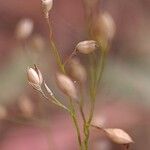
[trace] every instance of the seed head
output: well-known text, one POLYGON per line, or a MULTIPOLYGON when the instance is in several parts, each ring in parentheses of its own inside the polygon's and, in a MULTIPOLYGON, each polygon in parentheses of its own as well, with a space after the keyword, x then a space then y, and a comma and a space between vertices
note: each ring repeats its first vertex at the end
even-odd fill
POLYGON ((45 17, 48 18, 49 11, 52 9, 53 4, 53 0, 41 0, 43 9, 44 14, 45 12, 45 17))
POLYGON ((19 21, 16 27, 15 34, 17 39, 24 40, 28 38, 32 33, 33 29, 33 21, 30 19, 23 19, 19 21))
POLYGON ((88 54, 96 50, 96 41, 90 40, 86 41, 83 41, 77 44, 76 49, 77 50, 81 53, 86 54, 88 54))
POLYGON ((41 86, 40 85, 42 84, 43 80, 42 74, 41 73, 37 67, 35 66, 34 70, 33 68, 28 68, 27 73, 28 80, 30 84, 35 85, 41 86))
POLYGON ((77 97, 77 92, 73 82, 69 77, 63 74, 59 73, 56 75, 56 82, 61 91, 67 95, 68 96, 74 99, 78 98, 77 97))

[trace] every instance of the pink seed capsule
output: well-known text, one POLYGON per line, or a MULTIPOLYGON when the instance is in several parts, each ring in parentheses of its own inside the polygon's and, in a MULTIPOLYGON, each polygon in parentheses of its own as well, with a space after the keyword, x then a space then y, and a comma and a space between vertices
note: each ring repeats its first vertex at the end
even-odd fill
POLYGON ((90 40, 88 41, 83 41, 77 44, 76 49, 77 50, 81 53, 86 54, 88 54, 96 50, 96 41, 90 40))
POLYGON ((29 83, 33 84, 41 86, 40 85, 42 84, 43 80, 42 74, 41 73, 37 67, 34 68, 36 69, 30 68, 27 70, 27 75, 29 83))
POLYGON ((104 42, 111 41, 113 38, 115 34, 116 30, 116 26, 114 21, 112 17, 108 12, 103 12, 105 13, 100 13, 97 18, 96 17, 92 24, 92 28, 91 31, 93 38, 100 42, 104 42))
POLYGON ((59 73, 56 75, 56 82, 61 91, 67 95, 68 96, 74 99, 78 98, 77 97, 77 92, 73 82, 69 77, 63 74, 59 73))
POLYGON ((128 144, 133 143, 133 141, 131 137, 124 131, 122 129, 114 128, 106 128, 108 129, 104 129, 106 133, 107 136, 114 142, 118 144, 128 144))

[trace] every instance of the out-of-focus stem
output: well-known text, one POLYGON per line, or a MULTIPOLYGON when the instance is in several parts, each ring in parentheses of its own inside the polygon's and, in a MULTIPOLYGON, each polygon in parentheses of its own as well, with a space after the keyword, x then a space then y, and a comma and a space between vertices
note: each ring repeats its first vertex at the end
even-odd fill
POLYGON ((101 53, 100 61, 99 62, 97 70, 96 82, 97 86, 96 84, 96 91, 101 80, 104 68, 105 64, 106 56, 106 51, 104 50, 102 50, 101 53))
POLYGON ((105 59, 105 51, 101 50, 103 51, 101 51, 100 60, 98 64, 98 68, 96 74, 96 79, 94 79, 95 81, 94 87, 90 90, 93 90, 89 93, 91 93, 91 105, 90 112, 88 120, 86 124, 85 130, 86 132, 84 133, 86 133, 84 141, 85 149, 86 150, 88 150, 88 144, 90 132, 90 125, 93 117, 95 105, 96 95, 97 90, 100 80, 101 82, 102 74, 104 69, 105 59))

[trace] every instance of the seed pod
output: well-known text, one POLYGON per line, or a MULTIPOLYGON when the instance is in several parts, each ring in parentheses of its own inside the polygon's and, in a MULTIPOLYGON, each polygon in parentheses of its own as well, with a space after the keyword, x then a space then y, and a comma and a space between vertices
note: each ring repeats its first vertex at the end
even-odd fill
POLYGON ((118 144, 128 144, 133 143, 133 141, 131 137, 124 131, 122 129, 112 128, 108 128, 103 130, 105 131, 107 136, 114 142, 118 144))
POLYGON ((91 31, 93 38, 102 43, 103 44, 102 42, 105 42, 109 40, 110 41, 112 40, 115 34, 116 28, 114 21, 110 14, 106 12, 100 14, 99 15, 96 19, 95 17, 95 21, 93 23, 91 31))
POLYGON ((19 99, 18 104, 18 106, 20 110, 25 117, 32 117, 34 112, 34 106, 32 102, 28 97, 24 96, 23 96, 19 99))
POLYGON ((73 79, 79 81, 77 82, 84 83, 85 82, 87 78, 87 74, 85 69, 83 65, 82 65, 78 59, 75 58, 73 59, 69 62, 69 65, 68 70, 70 75, 73 79))
POLYGON ((35 84, 39 84, 40 80, 39 82, 39 77, 37 73, 33 68, 29 68, 27 72, 28 80, 29 82, 35 84))
POLYGON ((56 75, 56 82, 61 91, 67 95, 68 96, 74 99, 78 98, 77 97, 77 92, 73 82, 69 77, 63 74, 59 73, 56 75))
POLYGON ((31 68, 30 67, 27 71, 27 74, 28 80, 31 85, 35 85, 40 86, 42 84, 43 80, 42 74, 41 73, 37 67, 35 65, 35 69, 31 68))
POLYGON ((40 71, 36 65, 34 65, 35 71, 37 72, 39 79, 39 84, 41 85, 43 81, 43 79, 42 75, 40 71))
POLYGON ((96 50, 96 41, 90 40, 88 41, 83 41, 77 44, 76 49, 77 50, 81 53, 86 54, 88 54, 96 50))
POLYGON ((49 11, 52 9, 53 4, 53 0, 41 0, 43 9, 44 14, 45 12, 45 17, 48 18, 49 11))
POLYGON ((23 19, 19 21, 16 27, 15 34, 16 38, 21 40, 25 40, 26 39, 32 34, 33 28, 33 21, 30 19, 23 19))

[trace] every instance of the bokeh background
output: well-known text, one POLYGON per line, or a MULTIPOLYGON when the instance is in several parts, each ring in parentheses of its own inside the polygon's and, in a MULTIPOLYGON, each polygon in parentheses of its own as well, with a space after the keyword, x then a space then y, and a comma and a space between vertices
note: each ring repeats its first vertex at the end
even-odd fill
MULTIPOLYGON (((77 149, 77 144, 76 137, 70 117, 63 111, 47 102, 36 92, 28 85, 26 75, 26 68, 37 63, 50 86, 57 94, 57 90, 54 79, 57 68, 54 62, 48 43, 48 29, 42 15, 40 0, 32 0, 28 1, 22 0, 0 0, 0 103, 2 108, 0 108, 0 150, 34 150, 73 150, 77 149), (16 39, 14 34, 17 22, 23 18, 31 18, 34 22, 34 29, 33 33, 29 39, 23 42, 16 39), (43 40, 43 46, 39 49, 32 46, 31 42, 34 36, 40 36, 43 40), (27 100, 28 110, 25 115, 21 110, 21 102, 27 100)), ((150 0, 106 0, 97 4, 96 8, 108 11, 112 16, 116 24, 116 33, 112 42, 103 77, 101 86, 97 97, 97 101, 95 113, 96 118, 106 127, 115 127, 124 129, 131 135, 135 142, 130 148, 134 150, 149 150, 150 144, 150 55, 150 4, 150 0)), ((54 0, 54 6, 51 12, 51 19, 53 27, 53 31, 59 49, 64 59, 71 53, 78 42, 87 38, 85 17, 83 2, 80 0, 54 0)), ((91 150, 107 150, 120 149, 121 147, 114 144, 104 137, 96 130, 92 129, 91 150)))

